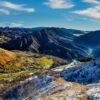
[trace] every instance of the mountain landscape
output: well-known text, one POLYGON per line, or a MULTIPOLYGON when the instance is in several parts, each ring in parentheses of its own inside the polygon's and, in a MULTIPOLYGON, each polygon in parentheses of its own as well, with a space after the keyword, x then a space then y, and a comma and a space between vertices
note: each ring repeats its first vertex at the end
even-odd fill
MULTIPOLYGON (((99 96, 100 90, 100 56, 100 38, 99 40, 100 35, 100 31, 82 31, 78 30, 61 28, 54 27, 50 27, 28 28, 11 28, 7 27, 3 28, 1 26, 0 31, 0 100, 39 100, 37 99, 44 100, 95 100, 90 98, 93 98, 91 97, 99 96)), ((100 99, 95 99, 98 100, 100 99)))
MULTIPOLYGON (((88 55, 87 51, 87 47, 86 49, 85 47, 80 45, 81 44, 75 44, 73 41, 74 37, 75 39, 74 32, 76 33, 76 29, 75 32, 74 30, 69 30, 65 29, 67 30, 60 28, 50 28, 38 29, 37 27, 37 30, 33 29, 15 29, 15 30, 11 28, 3 28, 1 34, 1 38, 4 40, 1 40, 0 47, 10 50, 16 50, 29 51, 45 54, 56 56, 64 59, 70 60, 79 58, 84 57, 88 55), (6 30, 6 34, 5 32, 6 30), (72 35, 71 33, 72 33, 73 33, 72 35)), ((79 30, 78 32, 80 32, 79 30)))
POLYGON ((100 100, 100 0, 0 0, 0 100, 100 100))

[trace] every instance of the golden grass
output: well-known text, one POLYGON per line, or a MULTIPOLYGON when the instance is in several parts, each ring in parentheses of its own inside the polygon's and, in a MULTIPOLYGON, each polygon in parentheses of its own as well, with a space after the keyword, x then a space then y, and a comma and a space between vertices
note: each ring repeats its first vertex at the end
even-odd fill
POLYGON ((41 55, 32 53, 31 56, 29 53, 20 51, 16 51, 10 52, 12 51, 5 50, 1 48, 0 49, 0 73, 3 73, 0 76, 0 80, 4 80, 4 81, 8 80, 8 81, 12 79, 13 80, 15 80, 15 76, 18 77, 25 76, 29 76, 29 73, 34 73, 34 74, 40 71, 40 70, 48 68, 52 66, 53 65, 53 61, 52 58, 49 57, 45 55, 41 55), (28 72, 26 73, 21 73, 19 72, 28 72), (8 74, 7 76, 3 74, 8 74), (12 73, 12 77, 11 75, 12 73))
POLYGON ((1 48, 0 49, 0 64, 4 64, 15 59, 16 58, 16 54, 13 52, 8 51, 1 48))
POLYGON ((43 69, 48 68, 53 64, 53 63, 52 59, 51 59, 47 57, 42 57, 35 60, 35 66, 33 67, 37 68, 41 68, 39 69, 43 68, 41 69, 45 68, 43 69))

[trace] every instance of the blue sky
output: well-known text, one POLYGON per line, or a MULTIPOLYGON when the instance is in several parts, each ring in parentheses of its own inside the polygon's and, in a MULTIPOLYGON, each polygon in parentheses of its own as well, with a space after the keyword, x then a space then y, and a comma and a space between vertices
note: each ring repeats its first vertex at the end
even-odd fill
POLYGON ((100 30, 100 0, 0 0, 0 26, 20 27, 62 27, 75 29, 88 30, 100 30))

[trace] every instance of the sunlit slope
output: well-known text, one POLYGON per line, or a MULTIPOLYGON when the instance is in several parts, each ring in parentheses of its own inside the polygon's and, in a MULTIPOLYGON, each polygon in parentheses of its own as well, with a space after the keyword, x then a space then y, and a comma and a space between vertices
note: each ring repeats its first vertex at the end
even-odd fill
POLYGON ((30 70, 34 72, 35 71, 42 69, 44 69, 48 68, 52 66, 57 66, 61 64, 64 64, 64 61, 60 59, 53 57, 45 55, 38 54, 29 52, 13 51, 3 50, 5 49, 0 48, 0 72, 4 73, 8 72, 7 73, 11 72, 13 73, 23 71, 30 71, 30 70))
POLYGON ((3 64, 13 60, 16 58, 16 54, 13 52, 8 51, 1 48, 0 49, 0 64, 3 64))

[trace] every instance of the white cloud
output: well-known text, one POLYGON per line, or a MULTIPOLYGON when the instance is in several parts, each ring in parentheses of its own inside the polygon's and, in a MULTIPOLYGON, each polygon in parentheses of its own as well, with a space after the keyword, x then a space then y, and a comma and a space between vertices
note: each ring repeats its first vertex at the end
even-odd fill
POLYGON ((2 13, 8 15, 10 14, 10 11, 5 9, 0 8, 0 13, 2 13))
POLYGON ((96 18, 100 19, 100 1, 98 0, 84 0, 82 1, 90 4, 94 4, 94 6, 86 9, 82 10, 73 11, 73 13, 82 15, 87 16, 94 18, 96 18))
POLYGON ((48 2, 44 2, 44 5, 46 5, 50 7, 50 8, 57 9, 62 9, 71 8, 75 6, 73 3, 68 0, 48 0, 48 2))
POLYGON ((73 12, 73 13, 82 15, 91 17, 100 19, 100 6, 93 6, 95 7, 88 8, 84 10, 78 10, 73 12))
POLYGON ((24 25, 20 23, 16 23, 14 22, 9 25, 11 27, 23 27, 24 25))
POLYGON ((22 11, 29 12, 34 12, 36 10, 33 8, 26 8, 25 5, 16 4, 6 1, 1 1, 0 3, 0 7, 7 8, 18 11, 22 11))
POLYGON ((94 4, 100 5, 100 1, 98 0, 83 0, 83 2, 94 4))
POLYGON ((24 27, 26 26, 22 23, 17 22, 14 22, 10 23, 0 23, 0 27, 9 27, 7 26, 12 27, 24 27))

